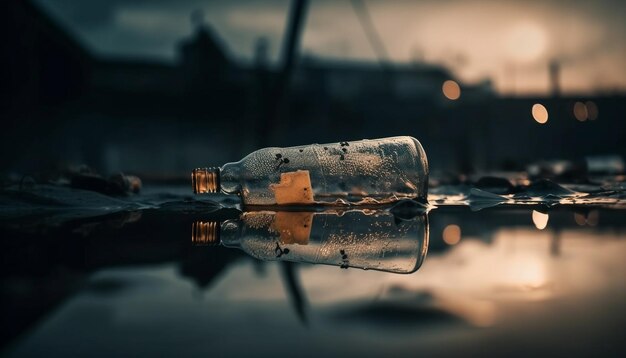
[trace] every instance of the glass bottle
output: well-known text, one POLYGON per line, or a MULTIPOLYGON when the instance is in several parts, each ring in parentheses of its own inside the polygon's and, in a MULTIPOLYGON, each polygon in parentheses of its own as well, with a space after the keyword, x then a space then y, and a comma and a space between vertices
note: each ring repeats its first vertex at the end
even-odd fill
POLYGON ((251 256, 264 261, 285 261, 332 265, 344 268, 352 267, 398 273, 412 273, 420 267, 426 255, 428 246, 428 227, 426 214, 422 214, 406 219, 399 219, 388 211, 378 210, 352 210, 344 212, 328 211, 319 212, 269 211, 244 212, 239 219, 223 221, 220 225, 216 222, 197 222, 192 225, 192 242, 202 245, 220 243, 226 247, 239 248, 251 256))
POLYGON ((414 199, 425 200, 427 194, 428 174, 428 165, 426 155, 419 141, 409 136, 324 144, 316 144, 284 148, 271 147, 258 150, 250 154, 238 162, 226 164, 220 168, 203 168, 195 169, 192 174, 192 184, 195 193, 213 193, 218 192, 240 195, 245 206, 302 205, 341 205, 382 204, 404 199, 414 199))

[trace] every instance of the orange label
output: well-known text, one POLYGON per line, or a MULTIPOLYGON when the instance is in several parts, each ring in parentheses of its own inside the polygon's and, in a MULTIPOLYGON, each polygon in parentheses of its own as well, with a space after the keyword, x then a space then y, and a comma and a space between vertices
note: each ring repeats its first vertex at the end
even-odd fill
POLYGON ((314 201, 309 172, 306 170, 299 170, 294 172, 281 173, 280 179, 280 183, 276 184, 271 184, 270 187, 274 192, 276 203, 280 205, 289 204, 312 204, 314 201))
POLYGON ((308 244, 311 230, 313 215, 315 213, 307 212, 277 212, 271 227, 271 229, 279 233, 280 237, 279 239, 282 244, 293 244, 306 245, 308 244))

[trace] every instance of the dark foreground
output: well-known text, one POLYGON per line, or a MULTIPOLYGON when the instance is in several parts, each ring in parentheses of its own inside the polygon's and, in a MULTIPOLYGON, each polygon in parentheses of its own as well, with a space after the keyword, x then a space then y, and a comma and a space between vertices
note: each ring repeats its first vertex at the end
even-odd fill
POLYGON ((295 355, 299 356, 444 355, 526 356, 531 355, 581 356, 597 355, 626 356, 623 333, 626 329, 626 222, 623 210, 589 205, 546 208, 533 215, 534 206, 494 207, 473 211, 467 206, 443 206, 431 211, 424 223, 430 235, 427 256, 418 272, 406 274, 332 266, 278 261, 260 261, 235 248, 192 244, 191 229, 196 221, 236 219, 240 212, 180 203, 178 194, 151 196, 152 207, 143 203, 116 211, 111 201, 99 213, 82 210, 16 211, 17 205, 4 214, 1 229, 1 305, 3 353, 9 356, 246 356, 295 355))

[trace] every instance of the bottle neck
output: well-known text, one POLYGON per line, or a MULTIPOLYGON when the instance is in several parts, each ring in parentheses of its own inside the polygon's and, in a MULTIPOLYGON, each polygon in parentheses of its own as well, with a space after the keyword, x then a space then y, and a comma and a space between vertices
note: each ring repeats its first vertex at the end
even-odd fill
POLYGON ((221 191, 228 194, 235 194, 240 192, 242 187, 241 180, 241 169, 240 162, 235 162, 231 163, 227 163, 220 168, 219 173, 219 182, 221 187, 221 191))
POLYGON ((197 168, 193 170, 191 176, 193 189, 195 194, 204 193, 217 193, 220 189, 220 169, 216 167, 210 168, 197 168))
POLYGON ((241 189, 240 176, 240 167, 239 162, 235 163, 227 163, 221 168, 217 167, 205 168, 198 168, 193 170, 191 175, 192 183, 192 187, 195 194, 208 193, 214 193, 223 192, 229 194, 234 194, 239 193, 241 189))
POLYGON ((195 246, 212 246, 220 244, 220 231, 221 223, 218 221, 209 221, 205 222, 201 221, 197 221, 192 224, 192 244, 195 246))

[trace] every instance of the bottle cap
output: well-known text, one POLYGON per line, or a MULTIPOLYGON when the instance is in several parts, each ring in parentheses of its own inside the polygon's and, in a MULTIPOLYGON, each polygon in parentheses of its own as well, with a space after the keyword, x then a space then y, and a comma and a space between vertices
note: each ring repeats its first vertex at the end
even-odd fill
POLYGON ((216 221, 209 221, 207 222, 197 221, 192 224, 192 244, 195 246, 212 246, 220 244, 220 223, 216 221))
POLYGON ((214 168, 197 168, 193 170, 191 176, 193 189, 195 194, 202 193, 214 193, 218 192, 220 187, 219 178, 219 168, 212 167, 214 168))

